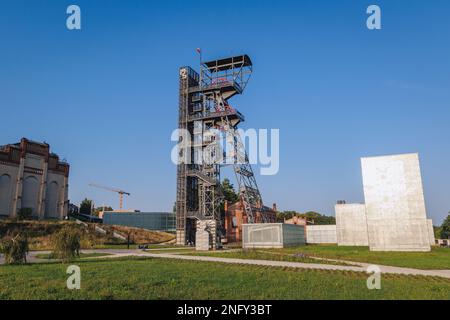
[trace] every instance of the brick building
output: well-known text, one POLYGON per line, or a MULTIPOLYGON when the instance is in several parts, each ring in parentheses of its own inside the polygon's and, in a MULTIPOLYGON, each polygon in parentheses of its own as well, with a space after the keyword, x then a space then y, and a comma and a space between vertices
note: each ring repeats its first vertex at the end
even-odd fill
POLYGON ((58 155, 50 152, 50 146, 45 143, 41 143, 22 138, 19 143, 5 145, 0 147, 0 216, 7 217, 15 217, 22 207, 31 209, 32 217, 36 219, 63 219, 68 214, 68 188, 69 164, 60 161, 58 155))
MULTIPOLYGON (((248 219, 244 209, 242 201, 241 200, 233 204, 229 204, 225 200, 225 218, 226 240, 229 243, 242 241, 242 225, 248 223, 248 219)), ((263 207, 264 213, 268 219, 267 223, 272 223, 276 222, 276 204, 273 204, 273 209, 265 206, 263 207)), ((256 212, 255 223, 262 223, 261 212, 256 212)))

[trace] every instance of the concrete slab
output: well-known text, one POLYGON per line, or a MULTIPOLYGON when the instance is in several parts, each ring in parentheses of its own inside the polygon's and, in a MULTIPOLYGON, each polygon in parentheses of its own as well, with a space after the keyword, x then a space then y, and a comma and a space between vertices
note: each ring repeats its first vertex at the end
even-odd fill
POLYGON ((427 219, 428 230, 429 236, 430 245, 435 245, 435 239, 433 223, 432 219, 427 219))
POLYGON ((197 220, 196 237, 196 250, 201 251, 207 251, 211 249, 215 250, 217 229, 217 224, 215 220, 197 220))
POLYGON ((337 238, 337 242, 339 246, 369 246, 368 239, 366 212, 365 204, 337 204, 335 207, 336 224, 337 238))
POLYGON ((306 225, 306 242, 312 244, 333 244, 337 243, 337 236, 336 225, 306 225))
POLYGON ((405 154, 399 155, 363 158, 361 160, 368 229, 368 237, 370 250, 375 251, 430 251, 430 245, 422 183, 418 154, 405 154))

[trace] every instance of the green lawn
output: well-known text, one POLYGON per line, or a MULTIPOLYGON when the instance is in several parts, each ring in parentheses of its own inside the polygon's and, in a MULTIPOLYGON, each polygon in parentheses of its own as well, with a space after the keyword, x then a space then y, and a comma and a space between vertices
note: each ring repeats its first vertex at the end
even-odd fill
MULTIPOLYGON (((80 259, 86 258, 97 257, 109 256, 112 254, 106 253, 80 253, 80 259)), ((54 257, 53 253, 44 253, 42 254, 38 254, 37 253, 36 258, 43 259, 58 259, 54 257)))
POLYGON ((343 265, 350 266, 351 264, 347 263, 337 262, 315 259, 302 255, 295 254, 291 253, 286 253, 282 250, 254 249, 249 250, 227 251, 194 252, 196 251, 185 253, 188 255, 209 256, 227 258, 251 259, 260 260, 268 260, 283 261, 294 262, 309 263, 324 264, 343 265))
POLYGON ((367 275, 363 273, 295 269, 242 265, 232 265, 216 263, 158 259, 127 258, 118 260, 105 259, 75 262, 81 269, 81 290, 67 290, 66 285, 67 276, 66 269, 68 265, 59 263, 37 264, 18 266, 0 266, 0 299, 236 299, 240 300, 251 299, 450 299, 450 280, 437 277, 405 276, 384 274, 382 278, 382 290, 368 290, 366 286, 367 275))
MULTIPOLYGON (((128 249, 126 244, 104 244, 102 245, 96 245, 91 248, 85 248, 88 249, 128 249)), ((158 249, 173 248, 177 248, 181 246, 172 245, 158 244, 152 244, 147 246, 150 249, 158 249)), ((138 249, 138 245, 136 244, 130 244, 129 248, 132 249, 138 249)))
MULTIPOLYGON (((87 248, 82 248, 85 249, 128 249, 128 246, 125 244, 101 244, 99 245, 95 245, 91 247, 87 248)), ((137 249, 138 247, 138 245, 132 244, 130 244, 129 249, 137 249)))
POLYGON ((294 247, 290 248, 265 250, 289 255, 301 253, 317 257, 335 259, 339 259, 358 262, 363 262, 375 264, 425 269, 450 269, 450 248, 433 247, 431 252, 373 252, 369 251, 368 247, 342 247, 335 245, 306 245, 308 246, 294 247))
POLYGON ((157 253, 174 254, 174 253, 179 254, 188 254, 197 252, 192 248, 182 249, 184 248, 168 249, 153 249, 153 248, 149 250, 145 250, 145 252, 157 254, 157 253))

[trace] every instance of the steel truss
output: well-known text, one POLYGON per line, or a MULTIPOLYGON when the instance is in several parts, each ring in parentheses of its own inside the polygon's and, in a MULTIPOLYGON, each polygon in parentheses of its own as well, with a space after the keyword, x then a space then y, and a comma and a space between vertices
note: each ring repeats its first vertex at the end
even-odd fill
POLYGON ((191 230, 189 230, 193 224, 189 219, 202 220, 217 220, 217 241, 224 233, 224 217, 221 211, 224 199, 220 183, 221 158, 223 160, 223 150, 215 134, 211 133, 211 129, 221 130, 227 136, 234 148, 233 166, 239 187, 239 192, 249 224, 256 222, 257 213, 260 212, 261 222, 267 222, 263 212, 263 201, 257 185, 256 180, 241 138, 236 130, 238 125, 244 118, 240 113, 229 105, 228 100, 236 94, 241 94, 245 88, 252 72, 252 64, 250 59, 247 55, 239 56, 201 63, 200 75, 187 66, 180 69, 180 75, 179 128, 188 131, 191 139, 189 146, 180 148, 179 157, 193 160, 180 163, 177 170, 177 199, 176 203, 177 225, 177 244, 185 244, 192 241, 191 230))

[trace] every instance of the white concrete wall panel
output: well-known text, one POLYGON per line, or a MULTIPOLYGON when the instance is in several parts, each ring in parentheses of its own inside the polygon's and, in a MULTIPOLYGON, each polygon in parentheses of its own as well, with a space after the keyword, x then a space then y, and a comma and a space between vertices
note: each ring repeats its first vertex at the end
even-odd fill
POLYGON ((366 209, 365 204, 337 204, 335 207, 337 242, 339 246, 368 246, 367 220, 366 219, 366 209))
POLYGON ((196 237, 196 251, 206 251, 210 249, 215 247, 215 238, 217 234, 216 227, 217 229, 216 220, 197 220, 196 237))
POLYGON ((432 219, 427 219, 427 223, 428 227, 429 237, 430 245, 435 245, 435 240, 434 229, 432 219))
POLYGON ((337 236, 336 225, 306 225, 306 242, 312 244, 333 244, 337 243, 337 236))
POLYGON ((429 251, 430 247, 421 175, 418 154, 399 155, 363 158, 361 160, 364 191, 368 229, 368 237, 370 250, 377 251, 429 251))

